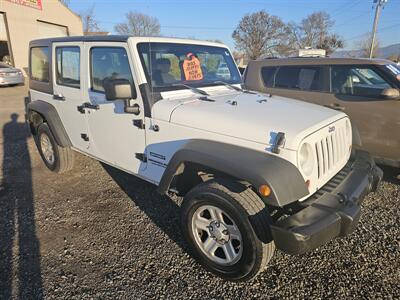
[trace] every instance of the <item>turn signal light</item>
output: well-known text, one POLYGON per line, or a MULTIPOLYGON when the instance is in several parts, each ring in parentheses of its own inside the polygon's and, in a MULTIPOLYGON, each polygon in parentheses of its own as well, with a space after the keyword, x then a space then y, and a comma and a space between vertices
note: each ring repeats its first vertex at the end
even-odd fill
POLYGON ((267 185, 261 185, 258 190, 261 195, 265 197, 269 197, 267 196, 271 195, 271 188, 267 185))

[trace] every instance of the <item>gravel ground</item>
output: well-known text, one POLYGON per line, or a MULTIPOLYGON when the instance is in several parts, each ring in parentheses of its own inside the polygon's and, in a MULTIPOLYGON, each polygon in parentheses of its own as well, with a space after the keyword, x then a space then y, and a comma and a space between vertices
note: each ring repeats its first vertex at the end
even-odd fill
POLYGON ((242 283, 225 282, 207 272, 191 258, 179 227, 179 204, 177 200, 158 195, 152 185, 78 154, 74 170, 64 175, 56 175, 47 170, 42 163, 24 123, 23 110, 23 98, 27 92, 26 87, 0 88, 0 170, 0 299, 16 298, 25 299, 47 298, 52 299, 146 299, 150 298, 169 299, 246 299, 265 298, 318 299, 325 298, 400 299, 400 181, 395 178, 396 170, 385 168, 385 179, 378 192, 370 195, 363 204, 363 214, 357 230, 345 239, 336 240, 306 255, 300 256, 288 256, 277 251, 267 270, 250 282, 242 283), (12 120, 11 113, 19 113, 19 119, 12 120))

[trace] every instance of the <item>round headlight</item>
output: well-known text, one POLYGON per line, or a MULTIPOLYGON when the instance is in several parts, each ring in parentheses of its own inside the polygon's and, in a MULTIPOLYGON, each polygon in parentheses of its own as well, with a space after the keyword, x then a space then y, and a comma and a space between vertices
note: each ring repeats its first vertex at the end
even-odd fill
POLYGON ((314 166, 314 159, 311 145, 307 143, 304 143, 301 147, 299 153, 299 164, 302 171, 306 176, 310 176, 312 173, 314 166))

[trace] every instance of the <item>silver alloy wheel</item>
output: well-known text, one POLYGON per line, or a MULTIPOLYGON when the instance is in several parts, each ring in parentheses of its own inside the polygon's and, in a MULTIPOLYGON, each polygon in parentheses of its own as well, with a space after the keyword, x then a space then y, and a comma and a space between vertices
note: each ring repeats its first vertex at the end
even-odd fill
POLYGON ((50 139, 47 134, 42 133, 40 137, 40 144, 43 155, 46 161, 51 165, 53 165, 55 161, 54 150, 52 145, 50 139))
POLYGON ((239 261, 242 255, 243 250, 241 233, 234 221, 229 215, 220 208, 210 205, 205 205, 198 208, 192 216, 192 232, 197 245, 209 260, 224 266, 232 265, 239 261))

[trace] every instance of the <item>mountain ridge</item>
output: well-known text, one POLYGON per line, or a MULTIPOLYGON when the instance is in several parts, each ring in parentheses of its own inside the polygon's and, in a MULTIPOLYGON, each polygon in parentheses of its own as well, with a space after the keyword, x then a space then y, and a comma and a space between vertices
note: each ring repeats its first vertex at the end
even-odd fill
MULTIPOLYGON (((378 53, 377 57, 380 58, 387 58, 391 55, 396 55, 400 56, 400 43, 396 43, 396 44, 389 45, 384 47, 379 47, 378 49, 378 53)), ((331 56, 332 57, 344 58, 349 57, 362 57, 363 50, 339 50, 334 52, 331 56)))

